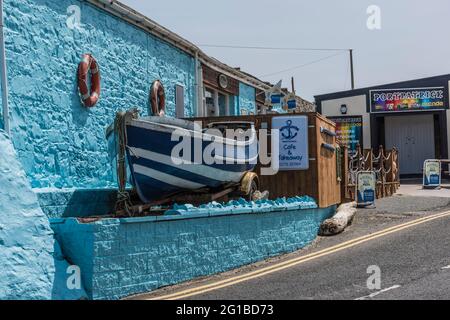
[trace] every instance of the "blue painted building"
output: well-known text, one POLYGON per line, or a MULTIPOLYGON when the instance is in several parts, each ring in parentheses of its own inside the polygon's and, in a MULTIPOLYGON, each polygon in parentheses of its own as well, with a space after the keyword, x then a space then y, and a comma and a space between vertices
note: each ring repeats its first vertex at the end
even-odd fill
POLYGON ((161 80, 166 90, 166 113, 170 116, 175 116, 178 106, 185 117, 198 116, 257 114, 256 89, 262 91, 271 87, 249 75, 209 57, 192 44, 160 26, 161 34, 150 33, 145 23, 130 22, 145 19, 141 15, 122 5, 116 3, 104 9, 101 1, 47 0, 4 0, 5 38, 8 79, 11 138, 33 188, 76 188, 81 189, 110 188, 115 186, 112 154, 105 138, 105 129, 113 121, 116 111, 138 106, 143 116, 149 113, 149 90, 152 82, 157 79, 161 80), (81 104, 77 86, 76 71, 83 53, 92 53, 100 65, 101 79, 101 90, 100 99, 96 106, 88 109, 81 104), (236 83, 234 94, 227 94, 227 89, 217 93, 216 114, 207 114, 203 97, 207 96, 209 83, 202 80, 202 69, 208 68, 236 83), (177 87, 181 87, 183 93, 181 101, 176 102, 175 93, 177 87), (129 14, 119 18, 120 11, 129 10, 129 14))
MULTIPOLYGON (((138 107, 142 115, 149 115, 149 89, 154 80, 160 79, 166 91, 166 113, 170 116, 208 116, 208 88, 213 90, 214 115, 235 115, 257 113, 262 94, 270 85, 210 57, 193 44, 122 4, 103 0, 3 0, 4 36, 8 84, 9 112, 0 114, 0 146, 7 146, 12 151, 0 157, 3 163, 14 165, 15 173, 0 164, 0 170, 8 173, 0 177, 0 206, 3 214, 16 214, 14 218, 4 217, 0 221, 6 228, 0 228, 1 261, 14 261, 17 265, 0 265, 9 272, 7 279, 0 275, 0 283, 8 288, 0 292, 0 298, 76 298, 84 295, 83 291, 66 293, 59 290, 61 281, 65 284, 67 262, 62 256, 47 217, 53 218, 53 225, 64 224, 65 220, 56 219, 106 213, 114 203, 116 183, 114 164, 115 151, 105 138, 105 130, 112 122, 117 111, 138 107), (99 63, 101 78, 100 101, 92 108, 85 108, 81 103, 77 85, 77 68, 83 53, 91 53, 99 63), (216 85, 204 78, 206 67, 218 74, 216 85), (33 294, 20 296, 20 291, 14 291, 25 283, 33 294), (23 237, 28 237, 39 240, 31 244, 23 237), (10 133, 4 134, 5 124, 9 124, 10 133), (233 90, 228 87, 227 82, 234 83, 233 90), (41 280, 33 284, 33 277, 37 277, 41 280), (8 192, 13 187, 17 193, 8 192), (28 254, 30 247, 35 254, 28 254), (18 184, 10 183, 16 179, 18 184)), ((308 236, 304 239, 293 239, 290 247, 270 251, 279 252, 297 247, 315 235, 318 221, 311 225, 306 212, 301 224, 308 236)), ((71 257, 71 238, 63 238, 65 255, 71 257)), ((271 243, 268 250, 264 247, 260 257, 268 255, 271 243)), ((78 230, 90 230, 89 226, 82 226, 78 230)), ((251 261, 243 257, 235 261, 251 261)), ((163 283, 173 283, 172 279, 168 279, 163 283)))
POLYGON ((256 101, 256 89, 253 87, 240 83, 239 86, 240 93, 239 98, 239 103, 238 107, 239 111, 239 114, 256 114, 257 112, 256 101))
POLYGON ((8 74, 11 126, 11 137, 33 188, 103 188, 114 186, 112 161, 105 136, 105 129, 113 121, 116 111, 138 106, 143 115, 148 114, 149 89, 153 80, 161 79, 166 88, 168 115, 175 115, 175 86, 179 84, 184 87, 184 104, 185 116, 192 116, 194 112, 194 58, 185 52, 136 27, 84 1, 60 0, 56 1, 40 0, 5 0, 5 31, 8 74), (82 53, 91 52, 99 62, 101 75, 101 93, 99 103, 89 110, 81 105, 77 87, 76 72, 82 53), (67 11, 72 4, 80 7, 80 25, 70 28, 67 21, 72 17, 67 11))

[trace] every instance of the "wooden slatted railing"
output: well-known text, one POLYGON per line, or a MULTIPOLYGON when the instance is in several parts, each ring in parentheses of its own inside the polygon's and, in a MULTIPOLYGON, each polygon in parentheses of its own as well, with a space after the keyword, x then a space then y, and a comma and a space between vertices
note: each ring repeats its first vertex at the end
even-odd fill
POLYGON ((391 196, 395 193, 400 185, 399 172, 398 151, 395 147, 391 150, 385 150, 381 145, 376 153, 371 149, 362 149, 359 145, 354 155, 349 155, 347 147, 342 147, 342 169, 343 173, 342 186, 342 199, 346 201, 352 201, 355 199, 356 185, 356 175, 358 171, 374 171, 377 179, 376 194, 377 198, 381 198, 391 196))

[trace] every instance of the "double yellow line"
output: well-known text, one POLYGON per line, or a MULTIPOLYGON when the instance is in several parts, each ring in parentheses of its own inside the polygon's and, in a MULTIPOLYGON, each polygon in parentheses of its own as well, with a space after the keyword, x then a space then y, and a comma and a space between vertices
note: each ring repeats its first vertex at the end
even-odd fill
POLYGON ((192 296, 201 294, 240 283, 246 281, 264 276, 276 272, 325 256, 332 254, 384 236, 434 220, 445 217, 450 216, 450 211, 446 211, 444 212, 424 217, 379 231, 374 233, 356 238, 336 245, 322 250, 299 257, 290 259, 282 262, 247 273, 204 285, 188 289, 174 293, 150 298, 147 300, 170 300, 185 299, 192 296))

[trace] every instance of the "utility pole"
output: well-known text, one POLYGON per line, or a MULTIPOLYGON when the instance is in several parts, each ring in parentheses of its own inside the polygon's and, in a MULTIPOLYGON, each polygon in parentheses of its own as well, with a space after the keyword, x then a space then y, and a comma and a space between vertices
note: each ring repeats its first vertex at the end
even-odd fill
POLYGON ((291 84, 292 92, 295 96, 295 88, 294 81, 294 77, 291 77, 291 84))
POLYGON ((351 80, 351 88, 352 90, 355 89, 354 78, 354 74, 353 57, 353 49, 349 49, 350 64, 351 80))

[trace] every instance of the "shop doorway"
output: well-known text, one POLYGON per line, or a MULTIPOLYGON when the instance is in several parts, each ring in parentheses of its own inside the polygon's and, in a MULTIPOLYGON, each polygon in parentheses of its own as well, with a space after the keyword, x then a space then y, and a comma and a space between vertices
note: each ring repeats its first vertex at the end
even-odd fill
POLYGON ((435 159, 434 121, 433 114, 424 114, 422 115, 412 115, 390 116, 385 116, 385 138, 386 148, 390 149, 395 146, 399 151, 399 164, 400 174, 404 175, 409 174, 422 174, 422 170, 423 164, 426 159, 435 159))

